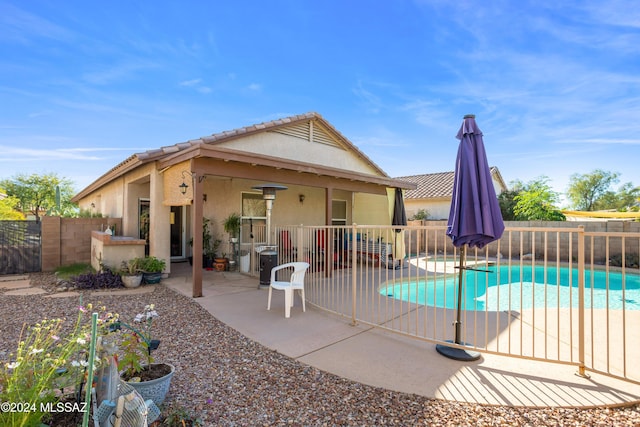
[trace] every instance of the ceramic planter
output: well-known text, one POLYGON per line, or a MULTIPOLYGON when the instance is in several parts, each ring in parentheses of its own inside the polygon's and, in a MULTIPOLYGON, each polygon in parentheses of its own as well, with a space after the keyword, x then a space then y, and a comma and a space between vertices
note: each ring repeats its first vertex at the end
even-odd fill
POLYGON ((171 368, 170 373, 162 377, 152 380, 137 382, 127 381, 126 383, 132 387, 146 400, 150 399, 159 407, 164 402, 166 394, 169 390, 171 379, 175 371, 175 367, 167 363, 163 363, 171 368))
POLYGON ((125 275, 121 276, 122 281, 125 287, 128 288, 134 288, 138 287, 141 284, 143 277, 142 273, 138 275, 125 275))
POLYGON ((144 283, 149 284, 156 284, 160 282, 162 278, 162 273, 160 272, 155 272, 151 273, 145 272, 143 274, 143 279, 144 283))

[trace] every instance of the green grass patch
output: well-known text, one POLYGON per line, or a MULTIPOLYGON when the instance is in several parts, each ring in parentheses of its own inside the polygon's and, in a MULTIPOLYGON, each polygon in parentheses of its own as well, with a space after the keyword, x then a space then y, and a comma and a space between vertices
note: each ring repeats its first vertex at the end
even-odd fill
POLYGON ((87 263, 76 263, 68 265, 59 267, 54 271, 59 278, 67 280, 73 277, 90 272, 95 272, 91 265, 87 263))

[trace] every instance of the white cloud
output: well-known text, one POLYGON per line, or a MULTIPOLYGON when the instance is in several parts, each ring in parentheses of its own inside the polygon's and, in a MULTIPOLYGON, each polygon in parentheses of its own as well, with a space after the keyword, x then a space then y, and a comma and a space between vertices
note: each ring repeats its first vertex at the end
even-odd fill
POLYGON ((192 86, 197 85, 202 82, 202 80, 201 78, 197 78, 195 79, 187 80, 179 83, 180 86, 185 86, 189 87, 192 86))
POLYGON ((202 84, 203 80, 200 78, 194 78, 194 79, 183 81, 179 83, 179 85, 185 87, 192 88, 198 92, 203 94, 207 94, 212 92, 211 88, 202 84))

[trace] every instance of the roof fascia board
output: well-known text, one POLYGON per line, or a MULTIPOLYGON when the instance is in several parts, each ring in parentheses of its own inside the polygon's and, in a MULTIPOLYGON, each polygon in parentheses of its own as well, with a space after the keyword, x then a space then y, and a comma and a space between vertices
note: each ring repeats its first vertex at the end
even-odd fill
POLYGON ((134 155, 109 171, 103 175, 91 184, 74 196, 71 200, 72 202, 76 203, 94 191, 126 173, 135 169, 145 163, 141 161, 134 155))

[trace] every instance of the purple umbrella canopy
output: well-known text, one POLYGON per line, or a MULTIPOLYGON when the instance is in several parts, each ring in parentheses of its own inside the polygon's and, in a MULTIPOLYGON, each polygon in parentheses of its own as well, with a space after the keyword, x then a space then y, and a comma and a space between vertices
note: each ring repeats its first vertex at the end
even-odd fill
MULTIPOLYGON (((447 230, 447 235, 451 237, 453 246, 460 247, 460 260, 458 286, 454 344, 466 346, 462 339, 462 324, 461 319, 464 270, 476 270, 465 266, 465 258, 466 246, 482 248, 487 244, 500 238, 505 228, 487 160, 483 142, 483 134, 476 124, 474 115, 466 115, 457 136, 460 141, 456 162, 453 192, 447 230)), ((472 361, 481 358, 479 353, 462 348, 438 344, 435 349, 444 356, 461 361, 472 361)))
POLYGON ((500 239, 504 230, 504 225, 498 201, 493 184, 484 146, 482 132, 477 125, 474 115, 466 115, 457 136, 460 141, 456 162, 453 193, 447 229, 447 234, 452 240, 454 246, 458 247, 465 246, 482 248, 488 243, 500 239))

